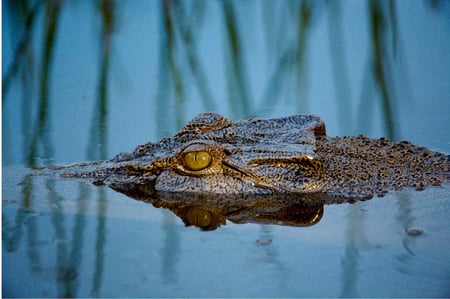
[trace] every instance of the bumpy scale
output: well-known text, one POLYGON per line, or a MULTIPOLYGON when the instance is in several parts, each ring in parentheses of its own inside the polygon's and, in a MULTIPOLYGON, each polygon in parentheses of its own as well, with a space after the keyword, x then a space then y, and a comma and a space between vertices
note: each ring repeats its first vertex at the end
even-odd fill
POLYGON ((156 143, 148 143, 138 146, 133 153, 121 153, 111 160, 86 163, 55 169, 60 177, 75 177, 88 179, 96 184, 105 184, 115 188, 132 188, 137 185, 156 191, 231 194, 319 193, 352 198, 369 198, 375 195, 382 195, 389 191, 409 187, 421 190, 428 186, 436 186, 450 181, 450 156, 405 142, 394 142, 385 138, 373 139, 364 136, 350 137, 326 137, 324 122, 319 117, 310 115, 299 115, 273 119, 251 119, 233 122, 216 113, 202 113, 195 117, 173 137, 163 139, 156 143))

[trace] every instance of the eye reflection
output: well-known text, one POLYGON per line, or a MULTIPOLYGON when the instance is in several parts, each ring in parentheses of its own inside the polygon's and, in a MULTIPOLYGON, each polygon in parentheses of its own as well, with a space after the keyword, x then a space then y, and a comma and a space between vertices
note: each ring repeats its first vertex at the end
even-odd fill
POLYGON ((185 166, 191 170, 196 171, 201 170, 209 166, 212 160, 211 156, 208 152, 204 151, 195 151, 193 152, 189 152, 185 154, 183 158, 185 166))
POLYGON ((213 215, 209 211, 198 208, 192 208, 186 212, 186 217, 190 225, 193 225, 202 228, 204 228, 210 225, 213 221, 213 215))

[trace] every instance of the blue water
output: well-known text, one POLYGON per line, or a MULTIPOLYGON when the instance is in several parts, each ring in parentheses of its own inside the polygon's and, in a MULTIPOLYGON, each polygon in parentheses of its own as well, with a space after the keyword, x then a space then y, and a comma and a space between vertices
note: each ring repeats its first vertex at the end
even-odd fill
POLYGON ((92 2, 63 2, 56 17, 45 13, 54 1, 31 1, 23 8, 15 1, 2 1, 2 69, 4 93, 2 99, 2 291, 4 297, 321 297, 450 297, 450 218, 450 188, 443 186, 419 192, 407 190, 355 204, 325 205, 322 221, 310 227, 228 223, 211 232, 186 227, 172 212, 129 198, 110 189, 82 182, 29 175, 31 166, 58 165, 112 157, 119 152, 132 150, 136 145, 172 135, 196 114, 208 110, 214 110, 233 120, 251 117, 276 117, 299 113, 316 114, 325 120, 328 135, 349 135, 388 136, 397 140, 405 139, 437 151, 450 153, 450 27, 448 2, 441 2, 441 8, 433 8, 431 2, 397 1, 392 9, 387 2, 344 1, 340 2, 260 1, 202 2, 184 1, 164 7, 160 1, 134 1, 112 2, 112 31, 105 31, 105 11, 92 2), (375 46, 369 14, 379 10, 385 29, 381 36, 383 79, 388 97, 382 98, 382 87, 372 73, 375 46), (48 81, 45 89, 45 35, 52 23, 56 26, 48 81), (22 12, 35 10, 28 35, 24 26, 25 19, 22 12), (230 32, 236 32, 238 52, 230 51, 230 32), (5 92, 5 81, 17 60, 18 68, 5 92), (405 228, 416 227, 425 232, 418 236, 407 235, 405 228), (20 41, 27 41, 25 50, 14 61, 20 41), (169 12, 173 33, 169 33, 164 12, 169 12), (102 58, 109 58, 109 68, 102 74, 102 58), (303 20, 298 11, 308 12, 311 18, 303 20), (192 34, 191 39, 183 39, 183 32, 192 34))

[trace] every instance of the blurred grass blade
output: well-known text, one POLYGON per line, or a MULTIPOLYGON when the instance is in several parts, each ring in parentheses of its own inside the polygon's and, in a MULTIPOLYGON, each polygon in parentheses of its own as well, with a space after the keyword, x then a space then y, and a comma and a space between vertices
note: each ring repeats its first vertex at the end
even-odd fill
MULTIPOLYGON (((281 99, 280 93, 284 90, 288 80, 287 80, 289 75, 292 71, 293 66, 292 62, 294 59, 295 54, 294 49, 288 48, 275 61, 278 61, 275 65, 274 72, 269 78, 268 83, 259 106, 263 109, 277 105, 281 99)), ((257 111, 260 113, 261 108, 257 111)))
POLYGON ((391 28, 390 26, 390 31, 392 39, 392 50, 394 58, 397 56, 398 46, 399 39, 398 38, 399 33, 398 32, 397 11, 396 13, 396 2, 393 0, 389 0, 389 8, 388 6, 389 12, 389 17, 391 28))
POLYGON ((180 2, 176 1, 166 0, 164 2, 164 13, 167 35, 168 64, 170 72, 170 76, 175 97, 175 120, 177 129, 182 127, 184 125, 185 97, 185 89, 183 79, 182 69, 180 65, 177 60, 177 41, 175 31, 176 24, 177 20, 174 16, 175 12, 175 7, 180 2))
POLYGON ((227 73, 228 86, 229 90, 228 98, 231 109, 237 117, 248 117, 250 112, 250 107, 249 107, 251 99, 249 92, 250 88, 244 64, 244 56, 240 33, 233 1, 225 0, 220 3, 222 3, 222 9, 224 16, 226 35, 226 40, 228 44, 228 56, 229 60, 227 64, 229 70, 227 73))
POLYGON ((304 96, 306 87, 305 80, 305 63, 307 52, 307 44, 312 23, 311 21, 312 15, 312 4, 308 1, 304 1, 298 2, 290 1, 284 2, 287 8, 283 10, 284 14, 281 18, 283 26, 280 25, 280 29, 288 29, 291 21, 295 26, 295 35, 291 37, 287 35, 285 44, 279 55, 276 59, 271 59, 268 61, 275 61, 273 74, 270 77, 260 105, 263 109, 276 106, 281 99, 280 93, 286 90, 293 92, 293 97, 297 105, 295 111, 307 112, 308 106, 307 98, 304 96))
MULTIPOLYGON (((215 111, 216 107, 212 93, 208 83, 207 77, 205 74, 202 64, 202 60, 198 58, 197 50, 196 37, 200 32, 193 31, 194 29, 191 21, 197 21, 201 16, 197 15, 195 20, 192 16, 187 15, 183 7, 183 3, 191 3, 189 2, 178 2, 174 2, 175 25, 180 33, 183 45, 187 55, 179 55, 188 61, 185 63, 189 66, 189 70, 193 77, 196 85, 202 98, 206 111, 215 111)), ((193 9, 199 9, 197 6, 193 9)), ((199 2, 204 4, 206 2, 199 2)))
POLYGON ((12 62, 10 66, 5 73, 2 79, 2 107, 6 101, 6 96, 9 90, 11 83, 16 77, 19 71, 23 66, 23 73, 31 73, 31 68, 32 64, 27 64, 27 59, 26 59, 29 55, 30 49, 31 47, 32 37, 35 26, 36 17, 39 11, 42 7, 42 2, 38 2, 30 9, 24 6, 25 14, 24 27, 23 34, 14 52, 14 56, 12 62))
POLYGON ((361 132, 368 132, 370 126, 373 122, 373 112, 375 104, 374 95, 374 83, 372 79, 371 66, 370 61, 367 61, 363 73, 363 77, 361 83, 361 92, 359 96, 360 102, 358 107, 358 111, 356 119, 357 124, 357 128, 355 128, 355 133, 359 134, 361 132))
POLYGON ((50 137, 49 110, 50 112, 49 88, 54 52, 56 35, 59 23, 60 10, 63 2, 58 0, 50 0, 46 2, 46 8, 44 32, 42 58, 39 93, 39 100, 38 115, 29 150, 27 157, 27 162, 28 166, 32 167, 36 166, 36 159, 38 156, 38 145, 42 144, 44 152, 43 154, 44 158, 49 158, 53 156, 53 148, 51 144, 50 137))
POLYGON ((353 118, 351 106, 351 98, 350 85, 348 76, 347 61, 344 48, 345 42, 342 25, 341 2, 337 1, 330 1, 328 4, 328 37, 330 41, 330 50, 332 69, 336 91, 337 119, 340 129, 343 134, 354 133, 350 131, 353 127, 352 120, 353 118))
MULTIPOLYGON (((389 57, 387 52, 386 27, 387 26, 385 13, 384 13, 378 0, 371 0, 369 3, 369 7, 372 43, 372 71, 375 83, 381 98, 381 105, 384 116, 385 126, 389 138, 396 139, 396 129, 394 123, 393 100, 392 96, 393 90, 389 88, 387 77, 390 71, 389 64, 389 57)), ((392 84, 391 80, 388 81, 392 84)))
POLYGON ((161 138, 166 135, 168 129, 168 125, 167 121, 169 112, 168 113, 169 105, 169 90, 168 57, 169 53, 168 46, 169 40, 168 36, 171 29, 170 23, 167 16, 165 1, 161 0, 160 5, 161 10, 160 15, 159 45, 158 74, 158 86, 154 102, 156 119, 157 137, 161 138))
POLYGON ((298 27, 296 51, 295 62, 296 67, 295 70, 295 87, 298 107, 298 111, 305 113, 308 111, 308 101, 307 97, 305 97, 307 85, 304 80, 308 79, 305 74, 305 63, 307 52, 307 42, 309 38, 310 31, 312 22, 312 3, 307 0, 303 0, 300 5, 298 19, 298 27))
POLYGON ((109 103, 108 99, 109 77, 112 35, 114 34, 116 20, 115 3, 113 0, 99 0, 99 5, 102 23, 102 29, 100 39, 100 52, 99 77, 97 87, 97 100, 93 117, 87 152, 88 160, 106 159, 108 155, 107 150, 108 107, 109 103))
POLYGON ((159 83, 157 95, 155 102, 157 110, 156 113, 156 124, 158 128, 158 138, 172 133, 173 127, 167 120, 175 119, 175 125, 178 130, 184 123, 184 89, 183 76, 176 59, 177 53, 175 30, 175 24, 176 20, 173 17, 174 9, 173 5, 177 5, 169 0, 161 0, 160 6, 161 8, 160 43, 159 76, 159 83), (170 91, 172 90, 175 97, 175 105, 171 105, 170 91))

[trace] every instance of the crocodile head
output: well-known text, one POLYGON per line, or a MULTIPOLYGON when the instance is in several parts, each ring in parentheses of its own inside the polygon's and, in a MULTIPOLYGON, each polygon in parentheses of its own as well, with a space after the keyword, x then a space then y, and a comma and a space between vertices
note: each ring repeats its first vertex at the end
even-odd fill
POLYGON ((77 177, 89 179, 96 184, 104 184, 125 193, 144 186, 148 192, 188 192, 218 194, 227 194, 322 193, 334 199, 344 198, 368 198, 405 187, 412 187, 420 191, 430 185, 439 185, 450 181, 450 155, 434 152, 408 142, 394 142, 384 138, 374 139, 363 136, 328 137, 325 133, 325 125, 319 117, 310 115, 299 115, 273 119, 252 119, 233 122, 216 113, 202 113, 194 118, 173 137, 163 139, 156 143, 149 143, 138 146, 132 153, 121 153, 111 160, 86 163, 59 169, 58 173, 64 177, 77 177))
POLYGON ((81 164, 64 169, 61 174, 64 177, 83 177, 91 180, 97 184, 105 184, 114 187, 136 184, 145 184, 158 191, 234 194, 267 194, 279 192, 308 192, 321 190, 323 183, 323 166, 316 154, 316 137, 325 134, 325 125, 319 117, 307 115, 300 115, 268 120, 255 119, 233 122, 215 113, 202 113, 193 119, 174 136, 170 138, 165 138, 156 143, 149 143, 138 146, 133 153, 121 153, 112 160, 81 164))

